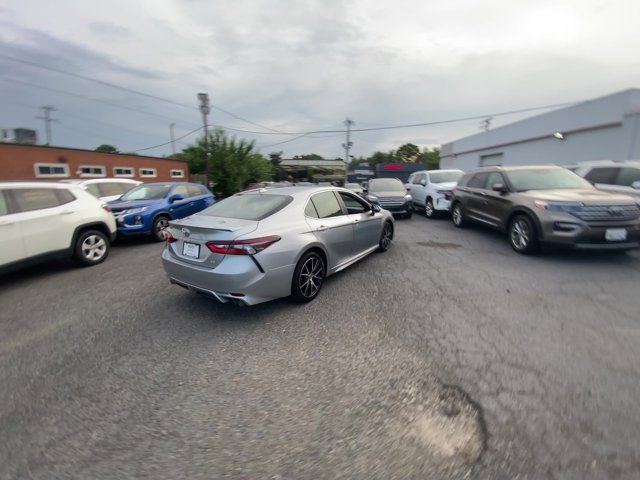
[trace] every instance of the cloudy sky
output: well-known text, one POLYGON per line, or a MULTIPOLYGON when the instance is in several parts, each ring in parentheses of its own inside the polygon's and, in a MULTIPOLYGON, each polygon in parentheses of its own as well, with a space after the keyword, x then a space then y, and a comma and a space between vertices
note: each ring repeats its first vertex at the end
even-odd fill
MULTIPOLYGON (((36 128, 42 141, 45 136, 38 105, 53 105, 60 123, 53 124, 53 144, 86 148, 109 142, 124 151, 133 151, 169 141, 169 124, 173 122, 178 137, 200 126, 196 92, 209 92, 214 105, 236 116, 214 109, 209 123, 270 134, 237 134, 254 140, 264 153, 282 149, 286 156, 314 152, 330 157, 342 155, 343 134, 315 134, 277 145, 295 137, 278 132, 305 132, 313 130, 340 130, 347 115, 361 128, 438 121, 588 99, 640 85, 640 0, 473 0, 427 1, 332 0, 296 1, 126 0, 92 1, 0 0, 0 128, 22 126, 36 128), (62 71, 116 84, 175 102, 169 103, 66 75, 62 71), (31 63, 12 62, 7 56, 31 63), (39 68, 32 64, 49 67, 61 72, 39 68)), ((356 157, 411 141, 422 146, 440 144, 479 131, 479 120, 435 126, 355 133, 353 153, 356 157)), ((140 152, 159 156, 172 152, 169 145, 140 152)), ((494 127, 523 117, 513 115, 494 118, 494 127)))

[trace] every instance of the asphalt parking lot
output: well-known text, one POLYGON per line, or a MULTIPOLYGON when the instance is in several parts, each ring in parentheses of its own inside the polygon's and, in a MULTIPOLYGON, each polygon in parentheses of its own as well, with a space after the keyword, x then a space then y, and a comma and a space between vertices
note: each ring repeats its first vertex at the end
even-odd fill
POLYGON ((132 240, 115 245, 107 262, 82 270, 60 261, 19 272, 0 279, 0 433, 0 478, 274 478, 278 479, 341 478, 631 479, 640 476, 640 252, 597 254, 553 251, 530 257, 516 255, 501 235, 478 228, 457 231, 448 220, 428 220, 416 214, 410 221, 398 221, 394 245, 388 253, 376 254, 328 280, 316 301, 302 307, 283 300, 246 308, 220 304, 168 284, 159 261, 161 245, 132 240))

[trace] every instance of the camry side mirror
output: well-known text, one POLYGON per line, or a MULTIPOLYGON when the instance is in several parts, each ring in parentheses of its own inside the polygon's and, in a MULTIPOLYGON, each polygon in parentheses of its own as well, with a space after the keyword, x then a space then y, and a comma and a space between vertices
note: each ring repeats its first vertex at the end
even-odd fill
POLYGON ((634 181, 631 186, 631 187, 635 189, 639 189, 640 191, 640 181, 634 181))
POLYGON ((378 213, 382 210, 380 206, 381 205, 376 204, 372 204, 372 209, 371 207, 372 215, 375 215, 373 214, 378 213))
POLYGON ((502 194, 507 193, 508 191, 507 187, 503 184, 499 183, 497 183, 492 186, 492 190, 498 192, 502 194))

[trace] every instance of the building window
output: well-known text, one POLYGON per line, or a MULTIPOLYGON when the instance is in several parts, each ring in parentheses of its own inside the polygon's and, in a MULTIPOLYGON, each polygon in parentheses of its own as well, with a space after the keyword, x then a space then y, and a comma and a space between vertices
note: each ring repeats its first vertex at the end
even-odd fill
POLYGON ((184 170, 180 169, 171 169, 170 174, 172 179, 173 178, 184 178, 184 170))
POLYGON ((69 177, 69 168, 67 164, 51 163, 34 163, 35 177, 69 177))
POLYGON ((157 172, 155 168, 140 168, 140 177, 147 178, 152 178, 157 176, 157 172))
POLYGON ((78 169, 78 173, 80 177, 106 177, 106 169, 104 166, 92 165, 80 165, 78 169))
POLYGON ((135 173, 134 168, 130 167, 115 167, 113 168, 114 176, 117 177, 134 177, 135 173))
POLYGON ((503 153, 497 153, 495 154, 481 155, 480 157, 479 166, 483 167, 488 166, 501 166, 503 163, 503 153))

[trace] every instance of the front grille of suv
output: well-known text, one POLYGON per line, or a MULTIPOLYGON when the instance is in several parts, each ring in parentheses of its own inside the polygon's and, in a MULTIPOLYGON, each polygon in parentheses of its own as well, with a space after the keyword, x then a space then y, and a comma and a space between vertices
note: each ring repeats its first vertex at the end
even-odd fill
POLYGON ((405 202, 403 199, 399 199, 396 197, 383 197, 378 200, 381 207, 385 208, 390 207, 400 207, 404 206, 405 202))
POLYGON ((585 205, 577 209, 570 212, 577 217, 586 222, 617 221, 628 221, 638 219, 640 216, 640 207, 636 205, 585 205))

